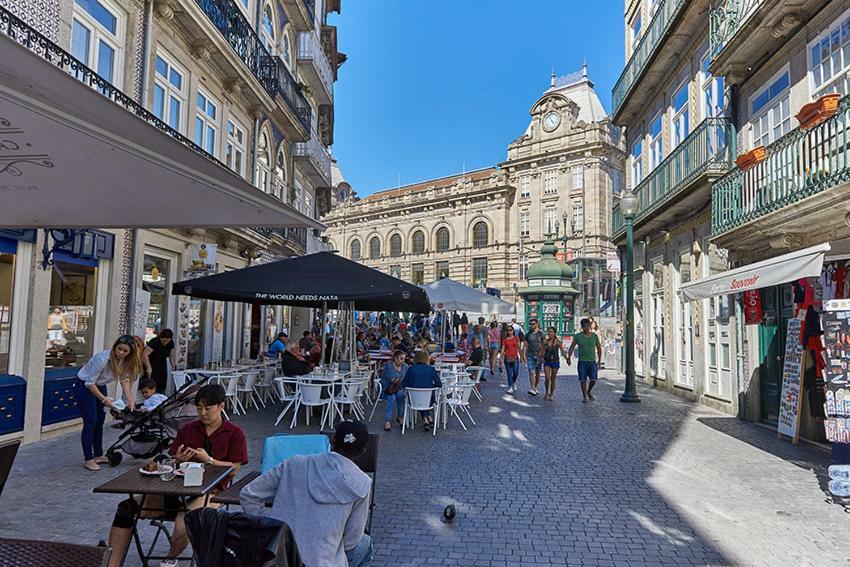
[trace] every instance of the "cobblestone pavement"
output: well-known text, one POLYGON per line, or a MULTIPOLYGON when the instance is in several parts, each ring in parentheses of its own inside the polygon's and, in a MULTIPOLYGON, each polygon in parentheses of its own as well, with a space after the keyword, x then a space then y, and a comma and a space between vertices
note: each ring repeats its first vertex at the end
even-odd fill
MULTIPOLYGON (((434 438, 420 429, 405 434, 381 432, 381 418, 376 414, 371 429, 382 433, 373 530, 377 566, 451 565, 850 565, 850 517, 841 506, 827 501, 824 478, 830 455, 819 448, 780 441, 771 431, 687 402, 663 392, 641 387, 642 404, 629 405, 618 402, 623 382, 611 373, 604 373, 593 403, 581 404, 575 377, 561 377, 556 403, 549 403, 522 393, 507 397, 499 377, 484 384, 484 401, 472 403, 477 425, 465 433, 456 421, 434 438), (458 507, 458 519, 448 526, 440 521, 440 512, 450 502, 458 507)), ((116 469, 92 473, 83 470, 76 433, 22 448, 0 502, 0 536, 92 543, 105 537, 118 496, 91 494, 91 487, 138 463, 130 459, 116 469)), ((261 439, 273 431, 273 409, 236 419, 249 432, 250 469, 258 467, 261 439)), ((132 554, 126 564, 139 565, 132 554)))

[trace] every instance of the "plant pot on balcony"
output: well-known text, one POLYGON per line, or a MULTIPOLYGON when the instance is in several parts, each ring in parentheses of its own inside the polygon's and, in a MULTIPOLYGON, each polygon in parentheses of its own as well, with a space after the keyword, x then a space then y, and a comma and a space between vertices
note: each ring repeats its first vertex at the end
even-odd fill
POLYGON ((800 110, 796 117, 800 123, 801 128, 806 129, 812 128, 822 123, 837 114, 841 95, 837 93, 823 95, 817 100, 803 106, 800 110))
POLYGON ((752 167, 762 161, 766 158, 766 150, 764 146, 759 146, 741 155, 736 158, 736 165, 742 170, 746 170, 752 167))

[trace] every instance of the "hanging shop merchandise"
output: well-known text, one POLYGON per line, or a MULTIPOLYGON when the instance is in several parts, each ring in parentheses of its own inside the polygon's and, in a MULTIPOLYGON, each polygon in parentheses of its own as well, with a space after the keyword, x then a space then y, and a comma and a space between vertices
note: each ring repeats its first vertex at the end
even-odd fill
POLYGON ((824 339, 826 354, 826 412, 828 417, 825 422, 827 440, 834 443, 850 443, 850 368, 850 308, 850 299, 827 301, 826 310, 823 315, 824 339))

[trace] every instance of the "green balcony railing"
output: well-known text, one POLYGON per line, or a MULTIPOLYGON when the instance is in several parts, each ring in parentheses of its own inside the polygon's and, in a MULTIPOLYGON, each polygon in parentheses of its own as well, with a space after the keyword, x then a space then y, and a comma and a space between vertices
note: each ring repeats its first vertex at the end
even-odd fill
POLYGON ((712 8, 710 13, 709 46, 712 58, 716 58, 731 39, 759 7, 764 4, 766 0, 719 0, 712 8))
POLYGON ((674 21, 688 0, 662 0, 645 31, 634 50, 623 71, 612 91, 612 98, 613 114, 617 114, 620 107, 637 83, 655 52, 670 28, 670 24, 674 21))
POLYGON ((827 121, 809 130, 798 128, 790 132, 766 148, 766 159, 745 171, 735 168, 713 185, 712 212, 712 234, 716 236, 727 232, 739 226, 784 208, 791 204, 850 180, 850 96, 846 96, 840 101, 838 113, 827 121))
MULTIPOLYGON (((722 174, 732 167, 735 154, 735 130, 729 119, 720 117, 706 119, 654 169, 633 189, 638 198, 638 212, 634 221, 639 222, 655 211, 663 204, 688 186, 701 175, 712 172, 722 174)), ((614 206, 612 221, 612 232, 615 237, 620 236, 626 227, 619 206, 614 206)))

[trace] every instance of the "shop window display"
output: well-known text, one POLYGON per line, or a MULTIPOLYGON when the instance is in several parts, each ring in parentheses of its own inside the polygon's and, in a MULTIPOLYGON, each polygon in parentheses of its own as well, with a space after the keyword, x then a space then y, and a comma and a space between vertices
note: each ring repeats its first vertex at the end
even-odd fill
POLYGON ((61 261, 56 261, 53 267, 50 295, 50 306, 46 318, 47 330, 45 368, 78 367, 84 365, 92 355, 92 348, 94 329, 96 286, 96 267, 61 261))

